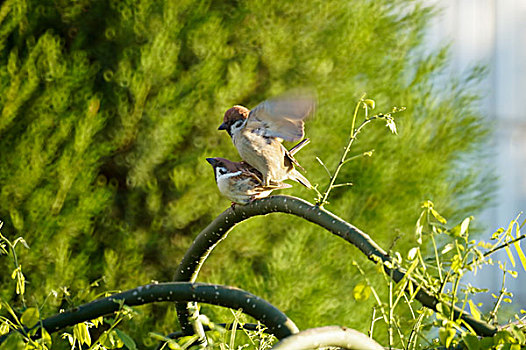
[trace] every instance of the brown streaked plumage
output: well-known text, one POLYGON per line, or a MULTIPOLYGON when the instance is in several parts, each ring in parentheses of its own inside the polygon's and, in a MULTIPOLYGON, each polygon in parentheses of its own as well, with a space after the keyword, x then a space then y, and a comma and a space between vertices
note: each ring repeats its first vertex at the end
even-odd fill
POLYGON ((242 106, 235 106, 226 111, 223 119, 223 123, 219 126, 219 130, 226 130, 229 134, 242 159, 262 173, 263 184, 268 185, 290 179, 298 182, 311 189, 311 183, 293 167, 295 165, 301 167, 295 158, 282 144, 282 140, 297 141, 304 136, 304 119, 313 112, 315 105, 314 94, 303 91, 299 93, 291 93, 267 100, 259 104, 251 111, 242 106))
POLYGON ((221 158, 205 158, 214 168, 215 179, 220 192, 223 195, 234 203, 245 205, 255 200, 269 196, 273 190, 288 188, 293 186, 283 183, 278 183, 272 186, 263 186, 261 179, 261 174, 255 169, 245 162, 233 162, 227 159, 221 158))

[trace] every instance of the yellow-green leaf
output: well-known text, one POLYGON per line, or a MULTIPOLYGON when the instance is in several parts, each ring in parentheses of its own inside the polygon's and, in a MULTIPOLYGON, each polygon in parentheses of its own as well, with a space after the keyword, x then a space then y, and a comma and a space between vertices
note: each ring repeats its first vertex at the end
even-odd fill
POLYGON ((507 253, 513 267, 517 266, 516 265, 515 260, 511 251, 508 246, 505 247, 506 253, 507 253))
POLYGON ((431 207, 430 210, 432 214, 440 223, 445 224, 447 223, 447 220, 438 213, 435 209, 431 207))
POLYGON ((99 339, 100 342, 105 348, 110 349, 115 349, 122 348, 124 344, 117 334, 115 330, 113 330, 108 333, 105 332, 99 339))
MULTIPOLYGON (((520 241, 518 241, 514 243, 514 246, 517 251, 518 255, 524 270, 526 271, 526 257, 520 246, 520 241)), ((520 226, 516 225, 516 237, 519 238, 520 236, 520 232, 519 227, 520 226)))
POLYGON ((408 253, 408 259, 410 260, 414 260, 416 258, 418 251, 419 248, 418 247, 414 247, 410 249, 408 253))
POLYGON ((454 329, 449 327, 445 328, 446 327, 440 327, 439 332, 439 337, 441 344, 445 346, 448 349, 451 344, 452 340, 453 340, 456 333, 454 329))
POLYGON ((12 334, 8 336, 5 340, 0 346, 0 350, 23 350, 26 348, 26 344, 23 340, 23 335, 18 332, 13 332, 12 334))
POLYGON ((103 324, 103 317, 101 316, 95 319, 92 319, 91 321, 95 327, 97 327, 102 324, 103 324))
POLYGON ((370 287, 365 283, 364 282, 360 282, 354 287, 353 292, 353 297, 358 301, 366 301, 370 297, 371 291, 370 287))
POLYGON ((3 335, 9 332, 9 323, 6 321, 4 321, 4 322, 0 324, 0 335, 3 335))
POLYGON ((39 321, 39 312, 37 308, 32 307, 25 310, 21 317, 21 323, 25 326, 30 328, 37 324, 39 321))
POLYGON ((475 319, 479 320, 481 319, 481 315, 480 312, 476 306, 471 299, 467 302, 469 303, 471 313, 475 319))
POLYGON ((462 337, 464 343, 468 350, 482 350, 480 347, 480 343, 478 337, 474 335, 466 333, 462 337))
POLYGON ((44 344, 46 347, 51 349, 52 344, 52 340, 50 335, 46 329, 44 328, 42 328, 41 333, 41 340, 44 344))
POLYGON ((371 99, 365 99, 364 102, 369 108, 374 109, 375 107, 375 101, 371 99))
POLYGON ((126 347, 130 350, 135 350, 137 349, 135 341, 128 335, 118 329, 115 329, 116 333, 118 336, 122 341, 126 347))
POLYGON ((467 233, 469 226, 470 223, 473 218, 474 217, 468 217, 463 220, 460 226, 460 236, 464 237, 466 233, 467 233))
POLYGON ((91 339, 87 324, 83 322, 83 323, 76 324, 74 327, 74 337, 82 344, 87 344, 89 347, 91 344, 91 339))

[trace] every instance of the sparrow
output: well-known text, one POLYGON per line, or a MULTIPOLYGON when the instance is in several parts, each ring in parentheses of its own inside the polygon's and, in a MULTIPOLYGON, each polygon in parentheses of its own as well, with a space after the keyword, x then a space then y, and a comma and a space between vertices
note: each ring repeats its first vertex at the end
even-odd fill
POLYGON ((227 131, 230 136, 242 159, 260 172, 262 176, 263 186, 268 186, 288 179, 296 181, 308 188, 312 188, 310 182, 294 167, 295 165, 304 170, 290 152, 282 145, 282 141, 296 141, 304 137, 304 124, 303 120, 313 112, 316 104, 314 94, 303 92, 301 93, 289 93, 262 102, 251 110, 239 105, 234 106, 225 112, 223 122, 218 129, 227 131))
POLYGON ((233 162, 227 159, 221 158, 205 158, 213 166, 217 185, 221 194, 228 198, 233 204, 238 204, 245 205, 257 199, 264 198, 270 195, 273 190, 289 188, 293 186, 281 182, 271 186, 266 186, 262 184, 261 173, 245 162, 233 162))
MULTIPOLYGON (((215 179, 220 192, 226 197, 231 200, 233 204, 247 204, 257 199, 264 198, 270 195, 273 190, 289 188, 292 187, 291 185, 281 182, 268 186, 263 185, 261 173, 256 169, 245 162, 235 162, 222 158, 205 158, 214 168, 215 179)), ((311 141, 308 139, 304 139, 287 152, 292 156, 311 141)))

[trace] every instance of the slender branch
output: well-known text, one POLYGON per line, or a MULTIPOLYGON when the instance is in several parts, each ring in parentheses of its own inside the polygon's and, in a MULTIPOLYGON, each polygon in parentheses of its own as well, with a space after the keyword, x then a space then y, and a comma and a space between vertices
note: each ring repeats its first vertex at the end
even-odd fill
MULTIPOLYGON (((347 155, 350 150, 352 145, 356 139, 357 136, 363 128, 366 125, 376 118, 372 117, 372 118, 364 120, 356 130, 354 130, 354 122, 355 118, 353 118, 353 128, 350 135, 348 143, 336 168, 333 174, 322 199, 319 205, 322 206, 326 203, 329 195, 332 189, 340 171, 346 160, 347 155)), ((358 105, 358 107, 361 103, 361 100, 358 105)))
MULTIPOLYGON (((186 253, 173 278, 177 281, 195 281, 201 267, 208 256, 218 243, 226 237, 231 229, 237 224, 251 217, 276 212, 286 213, 298 216, 318 225, 354 245, 373 262, 382 262, 385 272, 398 283, 406 274, 406 270, 396 266, 388 254, 364 232, 325 209, 298 198, 280 195, 261 199, 244 206, 239 205, 234 208, 230 207, 222 213, 200 233, 186 253)), ((491 336, 497 332, 495 327, 464 312, 459 307, 449 306, 454 308, 455 318, 463 318, 479 335, 491 336)), ((435 310, 439 300, 429 291, 422 286, 416 294, 415 298, 428 308, 435 310)), ((182 328, 189 324, 180 311, 185 311, 184 305, 178 305, 178 314, 182 328)), ((415 286, 420 284, 410 276, 406 276, 415 286)))
MULTIPOLYGON (((236 309, 242 309, 244 313, 255 318, 267 327, 269 333, 275 335, 278 339, 282 339, 299 331, 295 324, 282 312, 268 302, 246 291, 233 287, 200 283, 189 283, 172 282, 168 283, 150 284, 112 295, 74 308, 65 312, 57 314, 42 321, 42 325, 50 334, 72 325, 116 312, 120 309, 122 303, 128 306, 133 306, 156 302, 176 301, 181 302, 196 301, 236 309)), ((0 336, 0 344, 5 340, 10 333, 0 336)))
POLYGON ((483 254, 484 257, 486 257, 496 252, 497 251, 507 247, 525 238, 526 238, 526 234, 524 234, 520 236, 497 247, 494 248, 483 254))

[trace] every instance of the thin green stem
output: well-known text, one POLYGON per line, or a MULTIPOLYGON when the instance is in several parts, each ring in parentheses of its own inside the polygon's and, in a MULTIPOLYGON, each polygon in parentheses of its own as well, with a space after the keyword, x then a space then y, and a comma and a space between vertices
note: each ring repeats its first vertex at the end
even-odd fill
POLYGON ((444 283, 444 280, 442 274, 442 270, 438 253, 436 242, 434 238, 434 233, 431 233, 431 238, 434 250, 437 267, 438 272, 440 281, 442 283, 444 283))
POLYGON ((393 308, 394 310, 393 303, 393 282, 391 278, 389 281, 389 302, 388 331, 388 345, 389 349, 392 349, 393 343, 393 308))
POLYGON ((503 270, 503 276, 500 293, 498 298, 492 310, 489 315, 490 315, 490 320, 493 324, 497 324, 497 312, 500 307, 501 304, 506 292, 505 284, 506 274, 507 272, 505 268, 503 270))
POLYGON ((454 282, 454 286, 452 292, 452 296, 451 305, 452 305, 451 309, 450 320, 454 322, 454 318, 455 314, 454 309, 456 302, 458 289, 459 285, 460 277, 457 275, 454 282))
POLYGON ((346 147, 329 183, 319 206, 323 206, 327 201, 329 195, 331 191, 334 187, 334 184, 345 161, 348 153, 352 145, 356 139, 356 137, 363 128, 366 125, 370 122, 375 118, 364 120, 356 130, 356 132, 351 133, 348 143, 346 147))
POLYGON ((501 245, 495 248, 494 248, 487 252, 482 255, 485 257, 486 257, 496 252, 497 251, 507 247, 525 238, 526 238, 526 234, 524 234, 520 236, 501 245))
POLYGON ((371 324, 368 333, 368 335, 371 339, 373 337, 374 327, 374 325, 377 319, 376 316, 376 307, 373 307, 372 315, 371 320, 371 324))
MULTIPOLYGON (((358 130, 355 132, 354 128, 360 105, 362 105, 365 94, 361 98, 356 105, 353 115, 351 126, 351 131, 347 145, 345 148, 340 160, 331 178, 328 186, 319 205, 322 206, 326 203, 330 192, 332 189, 340 170, 346 159, 346 157, 356 137, 358 130)), ((359 129, 365 124, 363 122, 359 129)))

